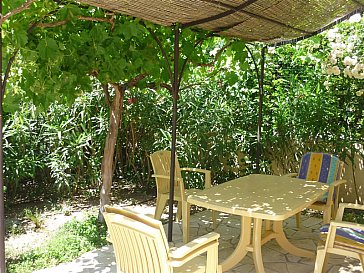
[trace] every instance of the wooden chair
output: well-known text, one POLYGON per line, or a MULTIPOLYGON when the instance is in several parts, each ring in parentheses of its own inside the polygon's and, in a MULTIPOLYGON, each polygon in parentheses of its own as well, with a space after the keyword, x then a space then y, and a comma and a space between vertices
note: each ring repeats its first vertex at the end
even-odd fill
POLYGON ((327 242, 323 245, 318 246, 314 273, 318 273, 325 272, 325 270, 328 260, 327 254, 334 254, 356 258, 360 260, 363 272, 364 270, 364 225, 342 221, 344 210, 347 208, 362 210, 364 210, 364 205, 341 203, 339 207, 335 221, 331 221, 330 224, 325 225, 320 229, 320 233, 323 240, 327 242))
MULTIPOLYGON (((170 185, 170 171, 171 151, 155 151, 150 157, 153 168, 154 173, 153 177, 156 179, 157 191, 156 209, 154 218, 158 220, 160 219, 163 212, 169 199, 170 185)), ((175 165, 175 171, 174 194, 174 200, 178 201, 178 206, 176 218, 177 220, 181 220, 182 210, 182 204, 186 199, 188 195, 196 193, 200 189, 185 189, 184 183, 181 171, 191 171, 196 172, 203 173, 205 178, 204 184, 204 188, 211 188, 211 171, 203 169, 195 168, 180 168, 180 165, 176 156, 175 165)), ((213 211, 213 220, 214 226, 216 223, 216 216, 213 211)))
MULTIPOLYGON (((308 207, 315 210, 323 211, 323 223, 326 224, 335 217, 338 206, 339 198, 339 186, 344 183, 346 183, 346 180, 341 179, 344 164, 335 156, 325 153, 315 153, 311 152, 303 155, 302 157, 298 174, 287 174, 290 176, 296 176, 297 178, 304 179, 308 181, 316 181, 328 184, 329 188, 328 194, 325 195, 323 199, 317 201, 308 207)), ((298 228, 300 225, 300 213, 296 215, 296 222, 298 228)))
POLYGON ((117 273, 142 273, 146 272, 151 273, 188 272, 205 272, 210 273, 221 272, 221 268, 218 264, 218 239, 220 235, 216 233, 211 233, 196 239, 185 245, 178 248, 169 248, 164 229, 161 222, 147 216, 116 208, 105 206, 104 216, 113 246, 115 254, 117 269, 117 273), (207 252, 207 256, 201 256, 199 255, 207 252))

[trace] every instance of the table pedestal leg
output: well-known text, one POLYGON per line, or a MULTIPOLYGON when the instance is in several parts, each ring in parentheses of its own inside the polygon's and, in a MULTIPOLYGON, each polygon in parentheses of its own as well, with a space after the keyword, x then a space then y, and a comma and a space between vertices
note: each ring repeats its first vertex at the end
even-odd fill
POLYGON ((251 226, 252 218, 248 217, 242 217, 241 224, 240 240, 239 241, 235 249, 231 255, 224 261, 223 261, 221 265, 222 267, 222 271, 226 271, 233 267, 243 259, 248 252, 248 251, 247 247, 250 245, 251 241, 251 226))
POLYGON ((252 253, 256 271, 256 273, 265 273, 264 269, 262 257, 262 250, 261 252, 262 244, 262 219, 254 219, 253 234, 252 240, 253 242, 253 249, 252 253))
POLYGON ((303 257, 305 257, 313 259, 315 258, 315 254, 314 252, 299 248, 295 246, 291 243, 287 239, 283 229, 283 221, 274 221, 273 225, 273 229, 276 234, 276 240, 279 245, 284 249, 290 253, 296 256, 303 257))

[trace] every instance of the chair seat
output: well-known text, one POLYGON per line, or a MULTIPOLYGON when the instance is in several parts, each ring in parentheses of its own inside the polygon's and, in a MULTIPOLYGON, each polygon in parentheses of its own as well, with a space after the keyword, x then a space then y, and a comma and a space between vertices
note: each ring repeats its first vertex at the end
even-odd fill
MULTIPOLYGON (((194 188, 190 189, 185 189, 184 191, 186 195, 186 196, 196 194, 200 191, 201 191, 201 189, 197 189, 194 188)), ((174 200, 179 201, 181 201, 181 197, 180 193, 176 190, 174 196, 174 200)), ((162 193, 159 194, 168 195, 169 197, 169 192, 164 192, 162 193)))
MULTIPOLYGON (((364 252, 364 230, 360 229, 352 228, 341 227, 337 227, 336 233, 335 244, 337 245, 341 245, 345 247, 354 247, 358 250, 364 252)), ((320 233, 322 240, 326 240, 327 235, 329 227, 329 223, 320 228, 320 233)))

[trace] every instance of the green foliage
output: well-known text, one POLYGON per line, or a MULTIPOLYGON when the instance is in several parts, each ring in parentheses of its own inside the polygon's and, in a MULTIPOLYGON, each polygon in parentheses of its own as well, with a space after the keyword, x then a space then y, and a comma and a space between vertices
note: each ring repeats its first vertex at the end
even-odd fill
POLYGON ((36 209, 33 211, 29 209, 24 209, 24 217, 34 223, 35 227, 35 229, 38 229, 42 227, 43 223, 43 221, 41 217, 41 214, 38 209, 36 209))
POLYGON ((25 200, 32 201, 44 197, 49 198, 53 195, 74 193, 78 190, 96 188, 100 180, 99 169, 106 128, 108 111, 103 105, 100 96, 100 90, 96 90, 92 93, 86 94, 78 98, 71 107, 63 104, 52 104, 46 112, 37 112, 35 106, 27 102, 21 107, 22 111, 16 112, 12 115, 8 115, 5 121, 4 147, 5 161, 5 175, 7 191, 6 195, 7 201, 18 200, 25 200))
POLYGON ((7 261, 7 272, 20 273, 18 272, 27 273, 36 270, 53 266, 63 262, 68 262, 84 253, 93 249, 98 248, 106 244, 106 226, 98 221, 97 216, 88 216, 84 221, 78 221, 74 219, 67 223, 48 241, 42 246, 25 253, 14 259, 7 261))
POLYGON ((343 216, 343 221, 351 222, 360 224, 364 224, 364 214, 362 210, 354 209, 345 209, 343 216))
MULTIPOLYGON (((7 195, 14 197, 21 187, 33 184, 56 186, 61 192, 73 192, 83 188, 97 188, 102 147, 107 128, 107 109, 97 94, 83 95, 97 89, 94 82, 125 84, 142 73, 148 76, 135 88, 126 92, 121 132, 115 157, 115 180, 127 179, 146 189, 152 188, 151 169, 148 155, 157 149, 170 149, 171 94, 159 86, 170 83, 169 67, 173 54, 173 30, 121 15, 115 15, 113 24, 106 20, 96 22, 91 19, 111 19, 104 10, 68 2, 38 1, 29 10, 16 16, 4 24, 5 63, 18 50, 5 100, 5 109, 13 111, 20 106, 22 110, 6 116, 5 131, 5 158, 7 195), (168 59, 166 60, 149 30, 157 36, 168 59), (18 102, 29 99, 37 106, 18 102), (42 27, 41 22, 53 27, 42 27), (90 19, 82 21, 79 16, 90 19)), ((260 52, 262 44, 249 45, 237 40, 212 37, 208 32, 187 30, 182 31, 180 71, 184 68, 178 104, 177 150, 182 165, 212 169, 215 182, 222 182, 232 177, 251 173, 254 169, 257 141, 258 85, 256 68, 261 64, 260 52)), ((329 76, 322 71, 321 65, 330 52, 329 44, 324 35, 318 35, 294 45, 282 46, 267 54, 264 86, 262 172, 272 173, 271 162, 276 161, 283 172, 294 171, 303 152, 310 151, 325 151, 338 154, 342 159, 357 152, 354 144, 363 142, 363 97, 356 94, 363 86, 363 80, 329 76)), ((362 26, 345 23, 339 26, 346 39, 354 30, 358 37, 363 37, 362 26)), ((13 9, 23 1, 5 1, 5 9, 13 9)), ((358 55, 364 52, 359 38, 356 42, 358 55)))

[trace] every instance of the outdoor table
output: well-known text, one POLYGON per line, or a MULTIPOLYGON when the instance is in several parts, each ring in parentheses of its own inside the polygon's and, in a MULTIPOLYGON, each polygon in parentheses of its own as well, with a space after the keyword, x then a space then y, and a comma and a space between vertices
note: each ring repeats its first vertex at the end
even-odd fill
POLYGON ((195 205, 218 211, 241 216, 241 236, 236 248, 230 256, 221 264, 223 271, 228 270, 241 261, 249 251, 252 252, 255 268, 257 273, 264 273, 261 248, 263 244, 274 238, 280 246, 291 254, 298 256, 311 258, 315 258, 315 253, 295 246, 288 241, 283 230, 283 220, 284 220, 298 213, 318 199, 328 190, 328 186, 322 183, 293 178, 285 176, 280 176, 253 174, 226 182, 222 184, 201 191, 193 195, 188 196, 187 200, 183 205, 183 239, 186 243, 189 239, 189 206, 195 205), (262 234, 262 221, 268 220, 264 231, 262 234))

